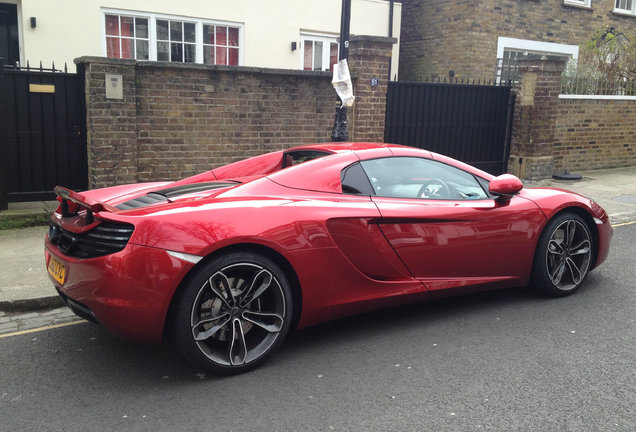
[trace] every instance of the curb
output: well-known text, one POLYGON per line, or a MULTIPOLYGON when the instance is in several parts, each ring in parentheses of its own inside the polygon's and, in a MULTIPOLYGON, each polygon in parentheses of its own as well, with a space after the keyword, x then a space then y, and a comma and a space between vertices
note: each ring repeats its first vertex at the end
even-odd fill
POLYGON ((0 301, 0 311, 10 313, 28 312, 52 309, 63 307, 65 306, 65 304, 61 297, 57 296, 49 296, 37 298, 6 301, 0 301))

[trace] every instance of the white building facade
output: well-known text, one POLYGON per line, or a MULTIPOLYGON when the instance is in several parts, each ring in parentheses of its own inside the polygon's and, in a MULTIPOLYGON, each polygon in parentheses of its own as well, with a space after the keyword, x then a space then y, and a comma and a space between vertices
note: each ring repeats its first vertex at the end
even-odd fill
MULTIPOLYGON (((8 14, 0 24, 6 25, 9 41, 2 41, 7 48, 0 52, 3 57, 10 57, 4 62, 37 65, 41 62, 48 68, 53 61, 58 68, 66 62, 70 70, 74 70, 73 59, 82 56, 100 56, 155 61, 185 62, 303 70, 328 70, 337 59, 337 40, 340 28, 341 0, 235 0, 231 2, 216 0, 188 0, 181 2, 158 0, 1 0, 0 4, 8 14)), ((388 0, 352 0, 351 13, 351 35, 400 36, 401 3, 388 0)), ((399 43, 393 47, 392 72, 397 73, 399 48, 399 43)))

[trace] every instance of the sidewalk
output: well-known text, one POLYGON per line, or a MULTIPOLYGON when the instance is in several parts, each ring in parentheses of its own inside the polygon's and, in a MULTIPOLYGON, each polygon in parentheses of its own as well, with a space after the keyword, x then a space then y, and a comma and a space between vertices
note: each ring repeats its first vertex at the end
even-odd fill
MULTIPOLYGON (((0 310, 5 312, 34 310, 61 306, 62 302, 48 278, 44 262, 44 250, 43 241, 48 227, 40 226, 36 227, 0 231, 0 261, 2 268, 0 275, 0 310)), ((544 186, 571 190, 593 199, 607 211, 613 224, 636 221, 636 166, 615 169, 579 172, 584 178, 579 181, 545 180, 526 184, 526 188, 544 186)), ((30 203, 25 207, 27 213, 50 211, 50 203, 30 203)), ((1 212, 0 217, 11 214, 15 217, 22 211, 19 205, 13 205, 8 212, 1 212)))

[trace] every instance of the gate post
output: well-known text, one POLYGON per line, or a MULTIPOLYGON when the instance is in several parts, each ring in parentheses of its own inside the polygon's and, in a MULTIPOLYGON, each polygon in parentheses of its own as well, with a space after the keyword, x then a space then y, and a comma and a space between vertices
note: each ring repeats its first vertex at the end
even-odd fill
POLYGON ((561 76, 568 58, 561 56, 528 55, 522 57, 519 61, 519 95, 516 102, 511 150, 508 167, 508 171, 525 180, 537 180, 543 178, 550 178, 554 174, 555 164, 552 152, 555 140, 556 126, 556 114, 561 86, 561 76))
POLYGON ((4 63, 4 59, 0 56, 0 101, 4 101, 0 105, 0 210, 8 210, 8 188, 7 184, 8 180, 7 175, 8 167, 7 165, 8 141, 6 103, 6 97, 4 63))
POLYGON ((384 140, 386 101, 388 82, 386 75, 386 71, 391 59, 393 45, 397 42, 397 38, 370 36, 361 36, 350 37, 349 60, 349 67, 356 78, 354 82, 354 95, 356 99, 354 105, 350 110, 352 120, 349 126, 349 135, 352 141, 363 141, 380 142, 384 140))

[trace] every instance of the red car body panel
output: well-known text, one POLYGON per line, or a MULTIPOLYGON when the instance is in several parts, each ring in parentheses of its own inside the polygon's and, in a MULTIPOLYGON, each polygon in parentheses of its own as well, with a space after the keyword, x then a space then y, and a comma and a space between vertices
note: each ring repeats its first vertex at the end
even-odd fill
POLYGON ((474 286, 502 287, 527 284, 530 274, 527 257, 533 255, 537 240, 546 221, 545 217, 535 203, 520 197, 514 197, 503 205, 491 199, 473 201, 423 200, 416 204, 411 200, 373 197, 382 214, 381 227, 388 240, 414 276, 422 281, 435 296, 446 295, 442 292, 446 290, 464 291, 466 287, 474 286))
POLYGON ((329 143, 276 152, 225 166, 177 182, 125 185, 73 194, 80 206, 78 215, 64 215, 61 207, 52 217, 52 228, 82 234, 109 223, 135 227, 123 250, 102 256, 82 258, 70 256, 46 236, 46 265, 53 256, 67 268, 64 283, 51 279, 64 298, 87 308, 104 327, 115 334, 139 341, 160 342, 172 300, 186 276, 197 268, 196 261, 234 247, 261 248, 287 262, 293 271, 289 278, 297 281, 301 303, 299 328, 343 316, 421 299, 467 291, 527 284, 537 241, 548 220, 564 208, 577 208, 595 222, 598 247, 596 266, 606 258, 612 231, 604 211, 586 198, 568 192, 545 189, 525 189, 508 200, 421 200, 342 194, 341 170, 361 159, 408 156, 432 159, 460 168, 488 182, 494 177, 460 162, 426 151, 402 146, 367 143, 329 143), (322 151, 326 156, 283 169, 290 151, 322 151), (160 196, 150 204, 126 209, 116 207, 153 194, 160 196))

